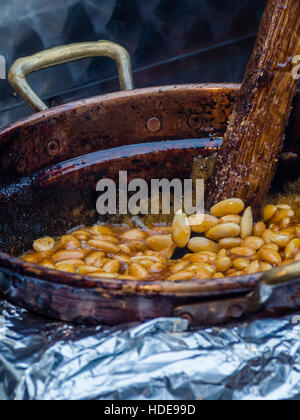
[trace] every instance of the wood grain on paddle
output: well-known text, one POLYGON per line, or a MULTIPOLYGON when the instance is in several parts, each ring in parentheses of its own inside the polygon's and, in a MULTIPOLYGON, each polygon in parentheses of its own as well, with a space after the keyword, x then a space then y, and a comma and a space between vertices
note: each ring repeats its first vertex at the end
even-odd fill
POLYGON ((207 197, 207 205, 210 206, 223 199, 234 197, 242 198, 247 204, 252 206, 255 216, 259 217, 262 204, 267 193, 276 170, 279 156, 284 140, 284 135, 290 114, 292 101, 296 91, 297 81, 293 76, 293 57, 300 54, 300 0, 269 0, 262 21, 252 56, 246 71, 245 77, 225 134, 224 141, 218 155, 213 178, 207 197))

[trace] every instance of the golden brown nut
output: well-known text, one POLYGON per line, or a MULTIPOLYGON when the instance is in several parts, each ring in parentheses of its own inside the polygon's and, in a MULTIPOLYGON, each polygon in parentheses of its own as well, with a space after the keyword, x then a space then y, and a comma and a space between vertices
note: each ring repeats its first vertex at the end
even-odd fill
POLYGON ((170 236, 166 235, 156 235, 148 238, 147 238, 146 242, 150 249, 157 251, 160 251, 171 248, 173 245, 174 244, 170 236))
POLYGON ((90 230, 92 234, 97 235, 110 235, 114 236, 114 232, 110 227, 106 226, 98 225, 94 225, 90 230))
POLYGON ((263 235, 263 234, 267 228, 266 224, 263 222, 260 222, 256 223, 253 229, 254 236, 262 237, 263 235))
POLYGON ((107 261, 103 266, 102 268, 103 270, 104 271, 108 273, 118 273, 120 269, 120 262, 118 260, 114 259, 114 260, 107 261))
POLYGON ((212 228, 206 233, 206 237, 212 240, 218 241, 218 240, 231 237, 236 237, 240 235, 241 229, 239 225, 232 223, 227 223, 223 224, 220 224, 212 228))
POLYGON ((130 274, 134 277, 139 279, 143 279, 147 277, 148 276, 148 272, 145 267, 138 263, 133 263, 130 268, 130 274))
POLYGON ((42 238, 35 241, 34 241, 33 245, 33 249, 38 252, 43 252, 52 250, 54 248, 55 242, 53 238, 47 236, 47 237, 42 238))
POLYGON ((126 232, 121 235, 121 239, 124 241, 138 240, 142 240, 146 238, 147 237, 146 233, 138 229, 133 229, 126 232))
POLYGON ((251 207, 248 207, 245 211, 242 217, 241 224, 240 222, 241 232, 241 238, 244 239, 247 237, 252 235, 253 231, 253 216, 251 207))
POLYGON ((189 242, 188 247, 191 251, 196 253, 204 251, 208 251, 210 252, 217 253, 219 250, 218 244, 213 241, 203 237, 193 237, 189 242))
POLYGON ((71 265, 64 263, 58 263, 57 265, 56 263, 56 268, 61 271, 73 274, 76 273, 76 268, 71 265))
POLYGON ((282 260, 280 255, 278 252, 271 249, 261 249, 258 254, 258 256, 261 260, 270 264, 274 266, 277 266, 281 264, 282 260))
POLYGON ((248 247, 238 247, 236 248, 232 248, 230 251, 231 255, 235 256, 236 257, 243 257, 247 258, 252 257, 256 255, 256 250, 252 248, 248 247))
POLYGON ((71 235, 65 235, 61 237, 60 244, 59 244, 62 249, 71 250, 75 250, 79 248, 80 248, 80 242, 75 236, 71 235))
POLYGON ((185 213, 180 213, 176 214, 173 221, 172 230, 172 234, 173 240, 176 246, 180 248, 185 248, 188 243, 190 239, 191 233, 191 227, 189 223, 189 219, 185 213))
MULTIPOLYGON (((173 274, 167 278, 167 281, 181 281, 190 280, 194 278, 195 276, 194 272, 188 271, 181 271, 174 274, 173 274)), ((209 278, 209 273, 208 276, 209 278)))
POLYGON ((191 230, 196 233, 204 233, 208 231, 210 229, 215 226, 219 223, 219 219, 211 215, 203 214, 200 215, 196 214, 189 217, 189 223, 191 227, 191 230))
POLYGON ((87 244, 88 246, 97 250, 112 254, 116 254, 120 252, 120 247, 111 242, 99 240, 91 240, 87 242, 87 244))
POLYGON ((245 206, 242 200, 234 198, 226 200, 225 200, 218 203, 214 206, 212 207, 210 211, 213 216, 218 217, 223 217, 227 215, 235 214, 239 214, 244 210, 245 206))
POLYGON ((52 260, 57 263, 62 261, 76 259, 80 259, 78 260, 84 259, 85 254, 81 251, 75 251, 61 250, 63 251, 59 251, 52 256, 52 260))
POLYGON ((243 240, 243 241, 241 245, 243 247, 249 247, 253 249, 258 250, 265 244, 264 240, 260 237, 256 236, 250 236, 243 240))

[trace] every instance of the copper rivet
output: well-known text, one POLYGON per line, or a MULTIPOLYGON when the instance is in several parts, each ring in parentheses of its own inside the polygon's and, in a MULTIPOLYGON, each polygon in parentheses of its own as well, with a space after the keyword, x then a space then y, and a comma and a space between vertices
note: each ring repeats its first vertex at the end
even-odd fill
POLYGON ((239 305, 237 304, 230 307, 229 311, 229 315, 234 318, 237 319, 241 318, 242 317, 244 313, 243 308, 239 305))
POLYGON ((191 323, 192 325, 193 320, 192 316, 190 314, 186 313, 185 313, 181 315, 180 316, 180 317, 188 321, 190 325, 191 323))
POLYGON ((147 122, 147 127, 149 131, 153 132, 157 132, 161 130, 162 124, 159 118, 155 117, 151 117, 147 122))
POLYGON ((203 124, 203 120, 201 116, 198 114, 191 114, 188 118, 187 123, 189 127, 193 129, 197 129, 201 128, 203 124))
POLYGON ((55 140, 48 143, 47 149, 48 155, 52 157, 56 156, 59 152, 60 149, 59 142, 55 140))

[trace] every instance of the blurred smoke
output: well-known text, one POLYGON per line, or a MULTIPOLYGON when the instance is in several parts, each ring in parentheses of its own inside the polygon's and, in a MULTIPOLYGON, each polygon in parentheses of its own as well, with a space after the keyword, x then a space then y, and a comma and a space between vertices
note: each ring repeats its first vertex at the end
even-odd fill
MULTIPOLYGON (((137 87, 175 83, 240 81, 249 57, 266 0, 85 0, 0 0, 0 55, 6 56, 8 68, 19 57, 26 56, 51 47, 76 42, 106 39, 120 43, 128 49, 132 57, 137 87)), ((50 104, 69 101, 118 89, 116 66, 109 58, 95 58, 41 71, 28 78, 34 89, 50 104)), ((0 81, 2 93, 0 107, 0 127, 32 112, 15 96, 6 81, 0 81)))

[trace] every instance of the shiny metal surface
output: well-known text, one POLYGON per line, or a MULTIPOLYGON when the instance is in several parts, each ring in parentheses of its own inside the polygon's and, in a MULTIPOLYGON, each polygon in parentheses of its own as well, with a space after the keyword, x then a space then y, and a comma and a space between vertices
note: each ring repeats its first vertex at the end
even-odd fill
POLYGON ((131 63, 129 54, 122 46, 108 41, 100 41, 96 42, 89 42, 73 44, 54 48, 37 53, 31 56, 18 59, 13 65, 9 72, 8 78, 11 85, 19 95, 23 98, 24 102, 28 105, 35 111, 44 111, 48 109, 47 105, 42 101, 29 85, 27 81, 27 76, 31 73, 47 68, 61 64, 67 63, 85 58, 105 56, 111 58, 116 61, 118 67, 120 86, 122 90, 131 90, 134 88, 131 63))
POLYGON ((300 317, 293 316, 282 319, 269 319, 242 324, 232 327, 189 330, 187 321, 179 319, 160 319, 142 324, 115 328, 99 327, 90 328, 52 322, 33 316, 25 311, 0 300, 0 399, 34 400, 119 399, 129 400, 138 399, 205 400, 300 399, 300 321, 300 317))
MULTIPOLYGON (((175 84, 179 83, 241 81, 248 61, 266 0, 228 0, 224 3, 217 0, 189 0, 184 2, 177 0, 83 0, 25 0, 20 14, 20 0, 1 0, 0 33, 0 50, 7 60, 8 69, 19 56, 29 56, 39 51, 48 49, 58 45, 66 45, 78 42, 106 39, 122 44, 129 52, 133 61, 136 86, 140 87, 175 84)), ((30 84, 48 106, 53 106, 118 90, 117 72, 114 63, 108 59, 92 58, 41 71, 30 77, 30 84)), ((0 117, 0 126, 3 127, 28 115, 32 112, 18 96, 13 96, 13 91, 7 82, 0 80, 1 92, 0 117)))
POLYGON ((185 305, 175 308, 174 312, 174 316, 181 317, 188 320, 190 324, 194 326, 201 325, 216 325, 242 319, 258 312, 266 303, 272 299, 272 295, 278 289, 291 286, 300 281, 300 261, 296 263, 276 268, 263 274, 258 284, 254 290, 246 295, 227 299, 221 299, 208 302, 203 302, 190 305, 185 305))

